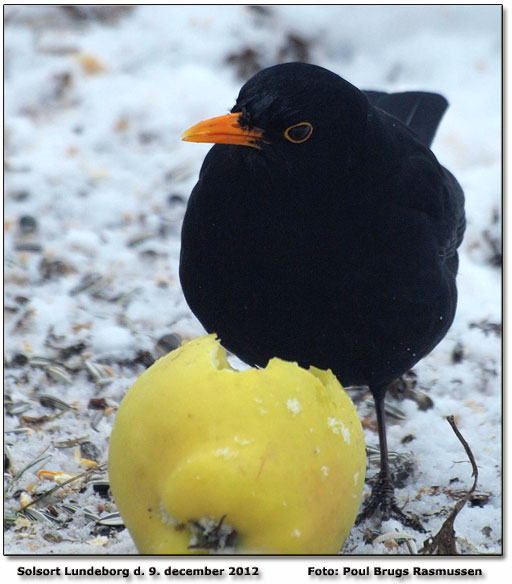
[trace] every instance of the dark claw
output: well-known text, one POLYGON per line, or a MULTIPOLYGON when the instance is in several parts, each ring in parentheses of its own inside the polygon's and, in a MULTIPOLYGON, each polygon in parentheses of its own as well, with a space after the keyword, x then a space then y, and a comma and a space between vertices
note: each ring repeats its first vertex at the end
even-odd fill
POLYGON ((402 511, 399 507, 394 496, 394 489, 388 476, 386 475, 379 475, 378 481, 373 488, 370 496, 363 505, 363 508, 356 520, 356 524, 360 523, 377 512, 380 509, 383 522, 392 518, 399 520, 404 526, 410 527, 422 533, 426 531, 418 519, 409 516, 402 511))

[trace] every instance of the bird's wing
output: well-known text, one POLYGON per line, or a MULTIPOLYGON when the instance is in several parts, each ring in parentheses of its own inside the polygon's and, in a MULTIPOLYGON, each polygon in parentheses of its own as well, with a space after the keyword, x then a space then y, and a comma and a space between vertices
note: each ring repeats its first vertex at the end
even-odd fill
POLYGON ((397 93, 389 93, 367 90, 363 91, 372 105, 397 118, 409 128, 425 146, 430 147, 439 124, 448 106, 447 100, 439 94, 418 91, 397 93))
POLYGON ((445 249, 445 257, 449 259, 455 256, 458 248, 462 242, 466 226, 465 209, 464 207, 465 201, 463 190, 453 175, 448 170, 444 168, 446 187, 450 197, 452 204, 454 219, 454 227, 451 235, 446 242, 445 249))
POLYGON ((456 276, 458 267, 458 261, 457 250, 462 241, 466 224, 464 206, 464 194, 461 187, 453 175, 446 169, 439 164, 433 155, 424 152, 421 156, 417 154, 403 158, 399 171, 394 171, 383 182, 386 186, 388 198, 396 208, 413 211, 414 216, 422 223, 425 219, 430 226, 431 243, 435 243, 441 262, 456 276))

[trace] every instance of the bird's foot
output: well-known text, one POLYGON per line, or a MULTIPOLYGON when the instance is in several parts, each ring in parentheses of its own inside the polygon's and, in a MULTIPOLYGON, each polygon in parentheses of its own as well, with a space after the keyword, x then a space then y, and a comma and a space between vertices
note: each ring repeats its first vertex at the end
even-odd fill
POLYGON ((369 498, 364 502, 362 510, 356 520, 356 525, 373 515, 380 509, 382 520, 385 521, 391 518, 396 519, 404 525, 423 533, 425 530, 419 520, 406 514, 399 508, 394 495, 394 488, 388 475, 384 475, 380 474, 369 498))

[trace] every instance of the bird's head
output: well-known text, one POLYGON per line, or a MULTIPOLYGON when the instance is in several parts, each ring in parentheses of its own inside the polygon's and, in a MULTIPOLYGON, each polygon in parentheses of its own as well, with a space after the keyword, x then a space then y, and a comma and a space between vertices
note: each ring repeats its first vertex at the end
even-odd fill
POLYGON ((319 66, 303 63, 287 63, 263 69, 244 84, 230 113, 201 122, 188 129, 182 136, 183 141, 238 145, 264 150, 276 150, 299 153, 297 149, 311 148, 322 142, 322 150, 351 141, 351 137, 360 132, 366 121, 369 106, 366 97, 355 87, 337 75, 319 66))

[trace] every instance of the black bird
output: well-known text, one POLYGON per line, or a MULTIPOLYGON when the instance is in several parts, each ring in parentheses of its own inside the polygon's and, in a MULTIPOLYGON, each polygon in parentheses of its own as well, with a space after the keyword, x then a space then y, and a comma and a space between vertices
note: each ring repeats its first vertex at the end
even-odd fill
POLYGON ((264 366, 272 356, 332 370, 344 386, 368 385, 375 399, 381 454, 381 472, 359 519, 367 517, 380 507, 384 520, 392 516, 420 530, 419 522, 404 515, 395 502, 387 452, 383 401, 389 384, 412 367, 443 339, 453 320, 457 304, 456 277, 458 266, 458 250, 465 228, 463 191, 451 173, 440 165, 429 147, 448 102, 441 96, 423 92, 391 94, 361 91, 334 73, 312 64, 288 63, 267 68, 245 83, 230 114, 199 123, 183 133, 183 140, 215 143, 205 158, 198 181, 190 197, 182 229, 180 279, 187 302, 207 331, 217 333, 225 347, 250 365, 264 366))

